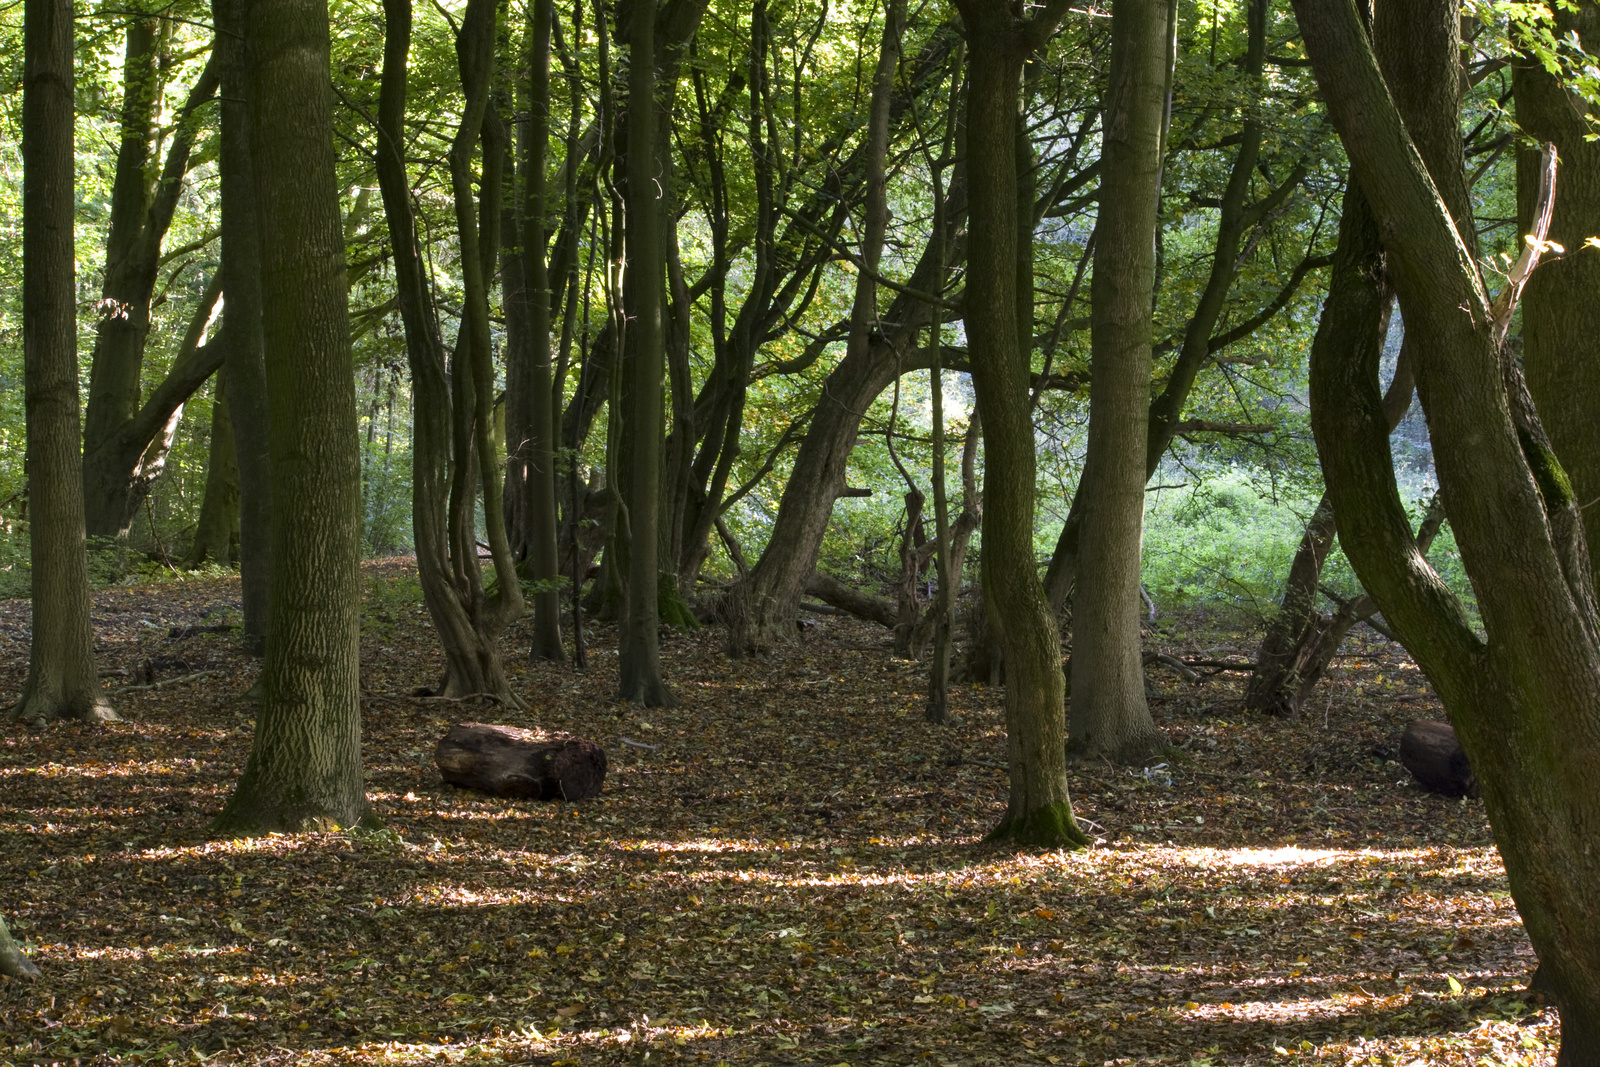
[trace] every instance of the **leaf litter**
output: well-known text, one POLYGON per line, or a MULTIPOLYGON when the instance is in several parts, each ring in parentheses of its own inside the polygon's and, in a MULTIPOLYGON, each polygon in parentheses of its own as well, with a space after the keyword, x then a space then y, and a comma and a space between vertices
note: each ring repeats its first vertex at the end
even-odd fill
MULTIPOLYGON (((526 629, 508 635, 507 659, 529 711, 410 698, 441 670, 409 561, 369 563, 363 635, 364 739, 369 795, 386 829, 215 841, 206 834, 248 753, 254 662, 239 651, 237 580, 198 579, 96 593, 97 650, 123 724, 6 725, 0 737, 0 822, 8 862, 0 908, 45 973, 35 985, 0 980, 0 1063, 1028 1064, 1553 1064, 1556 1016, 1524 988, 1534 965, 1479 803, 1423 794, 1394 760, 1404 722, 1443 713, 1403 651, 1375 636, 1354 639, 1300 721, 1244 713, 1236 674, 1192 684, 1152 668, 1152 709, 1179 754, 1152 768, 1072 767, 1073 801, 1097 840, 1087 852, 1000 852, 979 844, 1005 807, 1002 693, 976 685, 953 686, 954 726, 923 723, 925 667, 893 658, 888 637, 872 625, 831 617, 767 661, 728 661, 716 629, 663 638, 663 665, 681 704, 666 710, 617 706, 613 633, 594 627, 589 671, 525 662, 526 629), (431 749, 452 722, 473 719, 588 737, 605 746, 612 765, 601 797, 578 804, 496 800, 442 785, 431 749)), ((1178 657, 1248 659, 1250 636, 1189 618, 1149 642, 1178 657)), ((25 675, 28 605, 0 603, 0 690, 13 701, 25 675)))

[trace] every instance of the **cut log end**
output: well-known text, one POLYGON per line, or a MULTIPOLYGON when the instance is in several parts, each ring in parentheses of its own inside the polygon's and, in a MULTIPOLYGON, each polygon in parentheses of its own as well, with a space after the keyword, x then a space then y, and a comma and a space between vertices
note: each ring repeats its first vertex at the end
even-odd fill
POLYGON ((1407 724, 1400 741, 1400 761, 1424 789, 1447 796, 1478 796, 1478 789, 1474 773, 1452 727, 1446 723, 1420 720, 1407 724))
POLYGON ((575 738, 541 740, 534 732, 509 726, 475 723, 459 723, 451 727, 436 747, 436 763, 444 781, 457 786, 508 798, 576 801, 600 794, 607 767, 605 752, 592 741, 575 738))

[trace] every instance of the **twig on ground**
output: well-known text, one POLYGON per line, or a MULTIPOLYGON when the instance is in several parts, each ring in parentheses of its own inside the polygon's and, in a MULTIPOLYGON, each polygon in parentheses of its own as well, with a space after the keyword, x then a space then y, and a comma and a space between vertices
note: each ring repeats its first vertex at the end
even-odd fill
POLYGON ((155 690, 178 684, 224 673, 221 669, 209 669, 152 683, 124 685, 111 690, 111 695, 118 695, 133 691, 155 690))

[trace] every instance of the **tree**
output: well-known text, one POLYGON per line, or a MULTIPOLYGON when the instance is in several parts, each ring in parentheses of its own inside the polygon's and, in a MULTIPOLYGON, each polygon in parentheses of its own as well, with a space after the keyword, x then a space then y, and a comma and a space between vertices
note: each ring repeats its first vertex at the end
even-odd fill
POLYGON ((1340 523, 1341 542, 1357 574, 1440 695, 1479 781, 1514 899, 1561 1011, 1563 1065, 1600 1061, 1600 931, 1591 920, 1600 908, 1600 860, 1594 853, 1591 828, 1600 820, 1600 796, 1592 787, 1600 756, 1600 624, 1579 504, 1504 341, 1517 289, 1538 257, 1549 205, 1502 293, 1492 301, 1472 250, 1474 240, 1450 201, 1464 183, 1448 154, 1422 151, 1428 143, 1460 143, 1453 95, 1459 83, 1459 11, 1451 0, 1406 0, 1396 5, 1382 70, 1353 0, 1297 0, 1295 7, 1313 67, 1359 184, 1342 227, 1367 249, 1340 282, 1364 293, 1365 317, 1380 315, 1380 286, 1393 282, 1414 345, 1418 395, 1429 422, 1440 489, 1483 619, 1484 637, 1475 634, 1448 589, 1417 552, 1400 502, 1379 401, 1375 345, 1352 352, 1313 348, 1312 425, 1340 523))
POLYGON ((250 140, 251 107, 247 60, 244 49, 245 0, 213 0, 213 17, 218 31, 215 46, 220 72, 220 127, 218 161, 221 206, 220 245, 228 270, 222 276, 226 312, 218 341, 225 355, 223 378, 234 445, 239 481, 239 554, 243 610, 242 631, 247 646, 259 654, 265 645, 270 590, 273 515, 269 459, 270 439, 262 317, 260 234, 250 140))
MULTIPOLYGON (((83 430, 83 477, 87 529, 90 537, 123 537, 154 481, 163 472, 180 405, 215 372, 222 362, 221 349, 200 352, 200 358, 177 359, 169 376, 150 397, 141 399, 141 382, 152 323, 152 306, 162 260, 162 246, 177 210, 205 107, 218 92, 220 65, 214 56, 199 75, 179 113, 159 174, 151 181, 158 147, 168 134, 158 119, 165 82, 171 63, 173 20, 144 15, 128 21, 124 49, 124 94, 120 119, 121 135, 111 197, 111 215, 105 241, 106 259, 83 430)), ((210 319, 211 305, 196 310, 198 318, 210 319)))
POLYGON ((22 951, 20 946, 15 942, 6 926, 3 916, 0 916, 0 975, 33 980, 39 976, 40 971, 22 951))
POLYGON ((522 200, 517 209, 507 212, 505 240, 512 251, 503 258, 502 282, 507 324, 506 362, 507 448, 506 494, 514 531, 512 551, 521 557, 520 571, 534 581, 532 657, 537 660, 564 661, 565 655, 561 637, 556 524, 555 458, 556 404, 551 375, 551 292, 546 233, 546 167, 550 129, 550 54, 554 11, 552 0, 536 0, 528 5, 525 50, 528 79, 525 86, 526 116, 519 124, 518 152, 522 200))
MULTIPOLYGON (((1568 475, 1582 509, 1592 565, 1600 558, 1600 506, 1591 506, 1600 495, 1600 426, 1594 417, 1592 398, 1600 394, 1600 305, 1592 296, 1600 289, 1600 255, 1583 243, 1600 232, 1600 142, 1590 141, 1596 110, 1594 104, 1579 98, 1531 54, 1513 67, 1517 123, 1534 139, 1555 144, 1561 159, 1560 190, 1550 222, 1549 238, 1565 248, 1568 254, 1543 263, 1529 278, 1522 302, 1522 354, 1529 387, 1555 453, 1568 475)), ((1600 43, 1600 6, 1587 0, 1571 7, 1559 7, 1549 28, 1559 40, 1577 32, 1586 50, 1591 51, 1600 43)), ((1537 151, 1524 150, 1518 157, 1519 212, 1525 232, 1530 232, 1540 184, 1540 159, 1537 151)))
POLYGON ((74 101, 72 9, 70 0, 29 0, 25 7, 25 55, 23 117, 24 358, 27 467, 31 510, 32 630, 28 676, 14 715, 31 720, 116 718, 101 690, 94 655, 79 446, 74 239, 74 101))
POLYGON ((662 388, 665 374, 662 304, 664 271, 661 241, 661 215, 657 179, 656 63, 654 42, 656 7, 654 0, 635 0, 630 12, 629 80, 627 144, 626 231, 628 316, 629 324, 624 365, 628 373, 620 416, 624 420, 629 482, 625 489, 627 533, 627 609, 619 633, 619 699, 648 706, 662 706, 675 702, 661 678, 658 641, 660 576, 658 543, 664 429, 662 388))
POLYGON ((1018 234, 1016 127, 1022 66, 1067 14, 1067 4, 1055 1, 1019 24, 1006 0, 960 0, 957 5, 967 29, 970 73, 966 112, 969 201, 968 282, 965 303, 965 322, 985 452, 985 507, 982 576, 988 619, 1004 654, 1006 681, 1005 705, 1010 781, 1007 813, 990 838, 1051 847, 1082 846, 1087 840, 1073 818, 1065 773, 1064 688, 1058 631, 1036 571, 1032 545, 1036 462, 1029 396, 1028 356, 1019 335, 1016 257, 1018 234))
POLYGON ((237 786, 215 825, 220 833, 240 833, 350 826, 370 817, 362 775, 359 694, 359 453, 348 318, 345 260, 333 141, 328 9, 325 0, 248 0, 245 17, 252 151, 258 207, 263 305, 262 326, 270 415, 274 561, 262 693, 251 750, 237 786))
POLYGON ((424 269, 404 156, 404 121, 412 13, 409 0, 386 0, 383 84, 379 99, 376 168, 388 224, 413 391, 413 443, 412 519, 418 566, 425 601, 447 662, 441 695, 489 694, 514 707, 521 704, 505 677, 498 636, 523 607, 505 526, 491 435, 492 381, 488 312, 488 278, 495 253, 504 154, 500 119, 489 114, 496 18, 493 3, 470 3, 458 34, 458 62, 466 103, 451 149, 451 180, 467 301, 453 359, 447 367, 437 312, 424 269), (474 508, 479 488, 485 496, 484 516, 499 588, 492 594, 485 589, 478 554, 474 508), (473 204, 471 160, 481 138, 484 143, 481 212, 473 204), (490 234, 479 233, 480 219, 490 234))
POLYGON ((1148 428, 1155 248, 1170 33, 1167 0, 1117 0, 1113 7, 1110 79, 1105 101, 1100 195, 1091 295, 1092 375, 1087 453, 1079 492, 1084 512, 1073 626, 1072 684, 1068 741, 1075 753, 1137 763, 1165 745, 1146 704, 1140 642, 1140 571, 1148 428))

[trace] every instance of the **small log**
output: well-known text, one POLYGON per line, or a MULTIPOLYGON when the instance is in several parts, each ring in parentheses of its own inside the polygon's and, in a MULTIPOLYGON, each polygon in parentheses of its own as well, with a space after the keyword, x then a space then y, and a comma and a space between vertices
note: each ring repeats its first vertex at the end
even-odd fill
POLYGON ((1447 796, 1478 796, 1475 776, 1453 728, 1448 723, 1420 720, 1411 722, 1405 729, 1400 740, 1400 761, 1424 789, 1447 796))
POLYGON ((509 726, 475 723, 454 724, 436 747, 436 763, 445 782, 502 797, 575 801, 599 795, 608 765, 604 751, 592 741, 570 738, 542 742, 534 732, 509 726))

